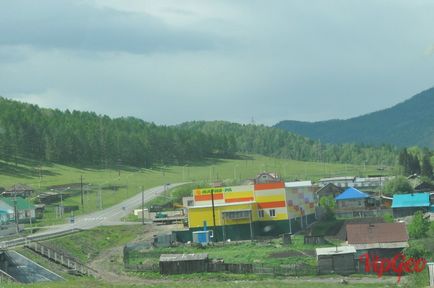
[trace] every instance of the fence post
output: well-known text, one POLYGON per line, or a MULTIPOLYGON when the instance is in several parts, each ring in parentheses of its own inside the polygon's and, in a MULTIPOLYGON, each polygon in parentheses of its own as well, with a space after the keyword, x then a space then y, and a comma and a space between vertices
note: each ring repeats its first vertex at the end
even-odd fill
POLYGON ((434 262, 429 262, 431 263, 427 263, 428 268, 429 272, 430 282, 430 287, 434 287, 434 262))

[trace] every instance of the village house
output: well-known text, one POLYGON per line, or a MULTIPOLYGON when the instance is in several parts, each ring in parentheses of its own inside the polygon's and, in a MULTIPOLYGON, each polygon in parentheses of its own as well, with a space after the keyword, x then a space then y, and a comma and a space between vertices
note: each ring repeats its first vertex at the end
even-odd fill
POLYGON ((346 190, 335 198, 336 202, 336 216, 345 218, 360 217, 372 217, 376 216, 374 210, 380 207, 380 201, 369 195, 356 189, 351 187, 346 190))
POLYGON ((363 254, 368 253, 370 257, 377 256, 381 258, 391 258, 408 246, 408 239, 409 239, 405 223, 372 223, 368 224, 346 224, 347 240, 348 244, 354 246, 357 252, 357 257, 363 254))
POLYGON ((430 211, 431 207, 430 197, 430 193, 412 193, 410 194, 397 194, 393 195, 392 207, 393 211, 393 215, 396 219, 396 217, 404 217, 412 215, 418 211, 426 212, 430 211))
POLYGON ((18 223, 25 223, 35 219, 35 207, 27 200, 20 197, 13 198, 9 197, 0 197, 0 211, 0 216, 2 220, 8 222, 15 221, 15 205, 17 210, 18 218, 18 223))
POLYGON ((34 191, 35 190, 31 187, 27 185, 21 184, 15 184, 7 189, 3 192, 0 194, 4 197, 12 197, 16 196, 24 198, 26 198, 32 195, 34 191))
POLYGON ((317 198, 318 200, 325 196, 330 196, 330 195, 334 198, 338 195, 342 193, 344 190, 344 188, 338 187, 332 183, 329 183, 327 184, 316 191, 317 198))

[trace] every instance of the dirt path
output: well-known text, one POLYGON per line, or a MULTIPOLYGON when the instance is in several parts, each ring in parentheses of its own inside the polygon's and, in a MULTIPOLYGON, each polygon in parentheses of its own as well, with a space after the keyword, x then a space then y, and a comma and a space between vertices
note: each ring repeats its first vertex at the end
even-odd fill
MULTIPOLYGON (((141 277, 137 277, 125 272, 123 266, 123 246, 119 246, 108 250, 106 250, 102 253, 89 264, 90 267, 98 272, 98 277, 105 282, 112 283, 121 283, 125 284, 132 283, 149 283, 174 282, 169 280, 164 280, 146 279, 141 277)), ((146 241, 151 242, 154 235, 161 233, 168 232, 180 228, 179 225, 160 225, 150 224, 144 226, 144 233, 138 236, 133 242, 142 242, 146 241)))

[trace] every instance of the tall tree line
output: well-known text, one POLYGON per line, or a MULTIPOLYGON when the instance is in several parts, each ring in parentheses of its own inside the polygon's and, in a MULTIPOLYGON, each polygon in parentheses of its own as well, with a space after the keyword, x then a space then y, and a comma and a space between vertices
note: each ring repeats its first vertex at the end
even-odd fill
POLYGON ((65 111, 38 108, 38 106, 0 98, 0 158, 9 162, 13 162, 20 158, 69 164, 112 165, 118 163, 143 167, 147 166, 198 160, 208 157, 232 157, 236 151, 227 138, 217 135, 207 135, 202 132, 191 129, 183 129, 167 126, 159 126, 132 117, 111 119, 107 116, 101 116, 91 112, 65 111))
POLYGON ((253 153, 282 158, 305 161, 328 162, 350 163, 359 164, 391 165, 397 164, 398 156, 398 151, 396 147, 389 145, 375 146, 356 144, 333 144, 323 143, 276 128, 273 128, 262 125, 244 124, 238 124, 221 121, 206 122, 204 121, 195 121, 181 124, 180 127, 202 132, 206 134, 216 135, 220 135, 225 138, 242 153, 253 153))
POLYGON ((91 112, 85 112, 39 108, 38 106, 0 98, 0 159, 10 162, 18 161, 22 158, 68 164, 109 166, 119 163, 141 167, 146 166, 183 163, 200 160, 209 157, 231 158, 238 153, 253 153, 283 158, 306 161, 353 163, 358 164, 393 164, 397 162, 398 151, 394 147, 385 145, 379 147, 350 144, 326 144, 287 132, 280 129, 267 127, 262 125, 244 125, 221 121, 205 122, 189 122, 174 126, 160 126, 132 117, 112 118, 91 112))
POLYGON ((425 149, 419 153, 410 153, 407 149, 403 149, 399 154, 399 164, 403 169, 403 174, 406 175, 419 174, 417 175, 425 176, 429 178, 433 178, 433 169, 432 165, 431 160, 432 153, 427 149, 425 149))

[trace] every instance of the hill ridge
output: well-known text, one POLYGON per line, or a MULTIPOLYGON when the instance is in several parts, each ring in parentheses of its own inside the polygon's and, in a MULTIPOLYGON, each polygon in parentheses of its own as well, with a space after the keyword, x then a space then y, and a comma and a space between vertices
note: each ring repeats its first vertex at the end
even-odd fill
POLYGON ((415 95, 412 97, 391 107, 366 114, 343 120, 341 119, 336 119, 314 122, 308 122, 289 120, 279 122, 274 127, 279 128, 314 139, 334 144, 347 143, 372 144, 374 145, 385 144, 396 145, 402 147, 415 145, 434 148, 434 114, 431 110, 434 106, 434 86, 415 95))

